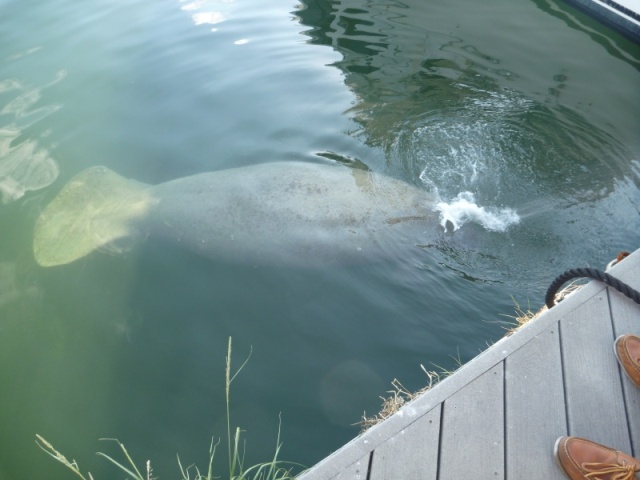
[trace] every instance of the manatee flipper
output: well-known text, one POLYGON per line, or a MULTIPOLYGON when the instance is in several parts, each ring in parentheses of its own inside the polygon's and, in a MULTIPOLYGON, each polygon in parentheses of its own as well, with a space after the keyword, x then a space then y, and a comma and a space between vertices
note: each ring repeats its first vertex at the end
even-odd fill
POLYGON ((104 167, 92 167, 78 174, 69 182, 40 215, 35 226, 33 250, 37 263, 42 266, 53 266, 67 264, 84 256, 95 250, 109 245, 116 241, 140 233, 135 220, 143 216, 154 202, 148 185, 124 178, 104 167))

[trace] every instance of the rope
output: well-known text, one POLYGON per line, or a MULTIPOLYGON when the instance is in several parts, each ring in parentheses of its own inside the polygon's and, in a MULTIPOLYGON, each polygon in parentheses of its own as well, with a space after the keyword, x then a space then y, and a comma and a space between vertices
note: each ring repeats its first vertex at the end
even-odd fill
POLYGON ((631 299, 640 305, 640 293, 616 278, 600 270, 589 268, 570 269, 557 277, 552 283, 548 289, 545 298, 546 305, 550 310, 555 304, 555 295, 563 284, 570 279, 585 277, 597 280, 603 282, 617 290, 631 299))

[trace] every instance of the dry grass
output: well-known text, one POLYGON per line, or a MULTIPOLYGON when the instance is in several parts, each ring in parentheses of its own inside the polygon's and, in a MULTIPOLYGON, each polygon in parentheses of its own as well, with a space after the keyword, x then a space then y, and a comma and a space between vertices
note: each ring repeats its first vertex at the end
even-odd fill
MULTIPOLYGON (((516 321, 514 327, 507 328, 506 336, 510 336, 527 323, 537 318, 549 309, 546 305, 535 312, 532 312, 529 305, 526 310, 521 307, 514 298, 515 310, 515 315, 504 315, 516 321)), ((556 304, 562 301, 572 293, 580 289, 585 283, 581 280, 576 280, 558 292, 555 297, 555 302, 556 304)))
POLYGON ((531 311, 530 306, 528 306, 526 310, 521 307, 514 299, 515 309, 515 315, 503 315, 515 321, 510 327, 505 327, 506 331, 506 336, 510 336, 522 327, 532 320, 539 317, 543 313, 548 310, 548 307, 544 306, 535 312, 531 311))
POLYGON ((380 397, 382 401, 382 405, 380 411, 376 414, 372 416, 367 416, 365 411, 362 417, 361 421, 357 423, 361 428, 361 432, 365 431, 388 418, 399 410, 403 406, 421 394, 427 391, 437 384, 441 379, 441 374, 437 372, 428 370, 421 364, 421 368, 428 378, 428 384, 421 389, 415 392, 410 392, 403 386, 399 380, 395 379, 391 382, 393 389, 388 391, 389 397, 380 397))
MULTIPOLYGON (((421 368, 427 376, 428 381, 427 385, 421 389, 415 392, 410 392, 403 386, 399 380, 395 379, 391 382, 392 390, 387 391, 389 397, 381 397, 382 403, 380 411, 376 414, 372 416, 368 416, 364 413, 361 420, 357 423, 361 428, 361 433, 390 417, 406 404, 425 392, 429 390, 441 380, 454 372, 440 368, 440 372, 427 370, 422 364, 421 368)), ((532 311, 529 304, 526 309, 520 306, 514 299, 515 309, 515 315, 504 315, 515 321, 514 325, 506 329, 507 331, 506 336, 510 336, 527 323, 535 319, 548 310, 545 305, 536 312, 532 311)), ((555 303, 559 303, 572 293, 580 289, 585 284, 578 280, 571 283, 566 287, 557 293, 555 297, 555 303)), ((458 366, 461 366, 461 362, 458 358, 458 366)))

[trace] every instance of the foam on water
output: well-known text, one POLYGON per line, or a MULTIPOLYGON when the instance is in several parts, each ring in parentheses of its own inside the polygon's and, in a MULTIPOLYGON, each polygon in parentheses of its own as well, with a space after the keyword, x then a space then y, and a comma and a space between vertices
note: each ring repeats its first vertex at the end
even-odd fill
POLYGON ((425 119, 416 127, 405 133, 404 143, 397 145, 404 156, 408 156, 420 169, 419 177, 425 188, 433 193, 437 199, 434 210, 440 213, 440 223, 446 231, 457 230, 469 222, 475 223, 490 231, 504 232, 510 227, 519 223, 521 218, 514 208, 504 208, 518 199, 517 188, 524 188, 522 180, 519 176, 512 177, 513 165, 524 165, 530 154, 526 146, 529 140, 528 133, 517 117, 531 108, 533 104, 514 93, 506 90, 499 93, 482 91, 468 86, 461 86, 469 95, 462 100, 460 105, 452 105, 440 115, 425 119))
POLYGON ((442 202, 435 204, 434 211, 440 212, 440 223, 447 232, 450 225, 453 231, 457 230, 469 221, 475 222, 481 225, 487 230, 501 232, 505 231, 512 225, 519 223, 520 219, 519 215, 513 209, 507 208, 498 209, 496 208, 486 208, 478 205, 475 201, 473 193, 466 191, 458 194, 450 203, 442 202))

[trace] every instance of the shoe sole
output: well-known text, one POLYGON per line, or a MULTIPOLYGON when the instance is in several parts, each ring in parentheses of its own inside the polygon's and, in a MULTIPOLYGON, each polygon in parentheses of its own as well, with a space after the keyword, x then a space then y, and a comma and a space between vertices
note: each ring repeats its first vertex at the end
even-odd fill
POLYGON ((563 436, 560 436, 556 441, 554 445, 553 452, 556 463, 561 470, 566 474, 566 470, 564 468, 559 459, 558 453, 560 446, 561 441, 565 438, 567 437, 563 436))

